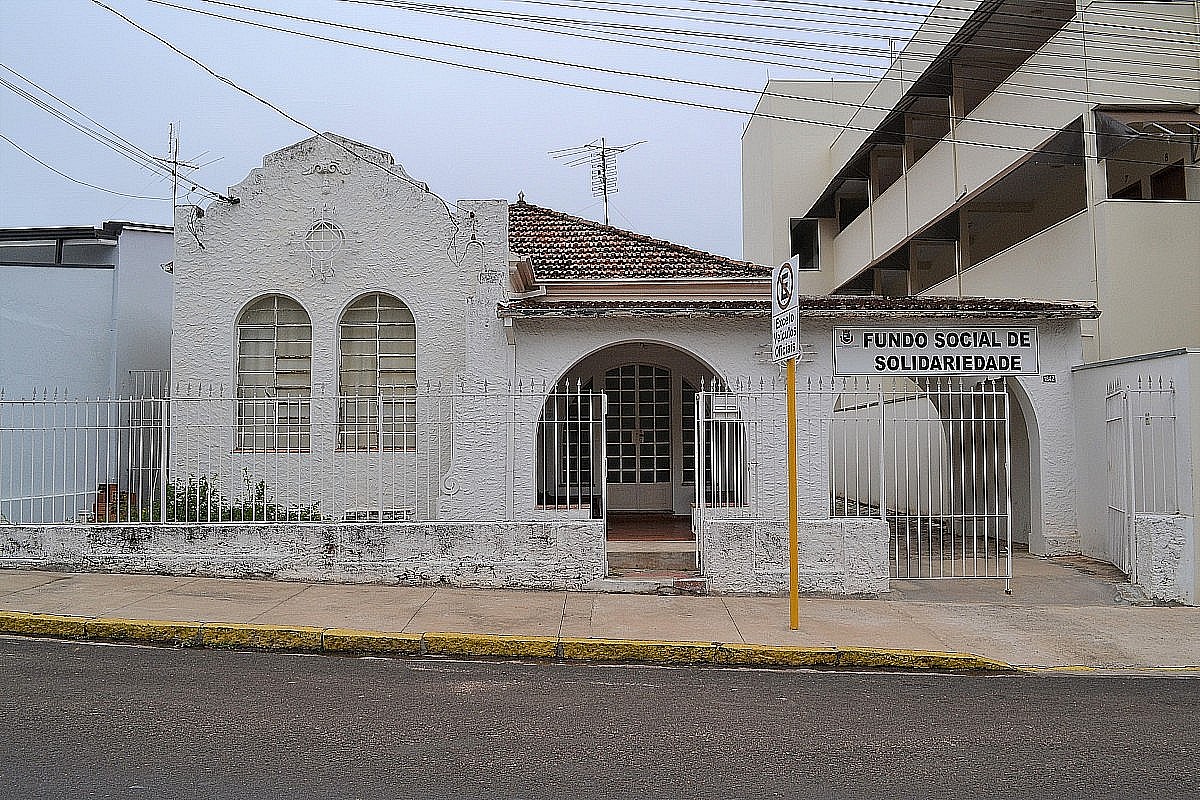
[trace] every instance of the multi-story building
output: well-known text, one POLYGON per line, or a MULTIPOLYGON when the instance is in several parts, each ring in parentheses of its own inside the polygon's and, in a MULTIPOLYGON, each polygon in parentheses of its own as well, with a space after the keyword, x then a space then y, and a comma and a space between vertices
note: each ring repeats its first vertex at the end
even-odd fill
POLYGON ((1093 302, 1103 315, 1083 326, 1083 358, 1090 361, 1200 345, 1200 2, 1073 0, 942 0, 879 81, 770 81, 743 138, 744 258, 759 263, 779 263, 795 256, 802 270, 801 291, 813 294, 849 294, 1019 297, 1093 302))

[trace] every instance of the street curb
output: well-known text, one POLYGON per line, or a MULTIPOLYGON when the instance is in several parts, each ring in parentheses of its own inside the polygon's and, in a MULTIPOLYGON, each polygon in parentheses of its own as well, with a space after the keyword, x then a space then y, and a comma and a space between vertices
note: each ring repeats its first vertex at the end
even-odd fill
POLYGON ((354 655, 514 658, 594 663, 635 663, 668 666, 694 666, 962 672, 1018 672, 1023 671, 1004 662, 964 653, 853 647, 809 647, 712 642, 504 635, 447 632, 405 633, 304 626, 282 626, 242 623, 167 621, 72 616, 0 611, 0 634, 63 639, 222 649, 243 649, 282 652, 354 655))

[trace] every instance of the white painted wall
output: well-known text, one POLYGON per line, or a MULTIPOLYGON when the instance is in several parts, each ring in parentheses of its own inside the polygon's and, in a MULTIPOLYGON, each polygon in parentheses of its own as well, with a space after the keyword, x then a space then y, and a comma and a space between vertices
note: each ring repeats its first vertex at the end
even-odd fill
MULTIPOLYGON (((241 201, 235 205, 214 201, 199 218, 192 207, 177 210, 172 361, 175 381, 184 384, 214 384, 232 390, 235 384, 236 318, 251 299, 276 292, 297 300, 308 311, 313 327, 312 373, 314 393, 337 393, 337 327, 343 310, 358 297, 373 290, 391 293, 411 309, 417 326, 417 379, 421 383, 454 380, 467 373, 467 308, 484 272, 507 274, 507 205, 502 201, 474 201, 452 209, 404 173, 388 154, 343 139, 360 157, 316 136, 264 157, 263 166, 229 191, 241 201), (334 223, 346 234, 345 248, 334 257, 330 275, 317 274, 304 246, 305 236, 318 217, 334 223)), ((498 351, 492 359, 482 355, 474 363, 504 362, 498 351)))
POLYGON ((113 322, 116 376, 113 384, 117 394, 124 396, 135 389, 129 382, 129 372, 135 370, 167 371, 170 367, 170 349, 173 300, 173 276, 162 267, 171 261, 174 247, 172 233, 142 228, 135 225, 125 227, 119 235, 113 322))
MULTIPOLYGON (((1161 468, 1173 470, 1180 516, 1185 519, 1167 526, 1166 539, 1178 536, 1191 537, 1180 552, 1180 570, 1190 565, 1190 571, 1173 579, 1193 604, 1200 598, 1200 575, 1196 570, 1195 520, 1200 507, 1200 436, 1200 350, 1190 349, 1076 367, 1073 372, 1074 387, 1072 400, 1077 431, 1074 458, 1080 466, 1079 487, 1079 521, 1082 553, 1109 562, 1116 560, 1107 523, 1109 459, 1107 450, 1105 394, 1111 382, 1135 385, 1139 378, 1173 384, 1175 390, 1175 464, 1161 464, 1161 468)), ((1154 548, 1149 545, 1137 568, 1148 577, 1164 571, 1147 554, 1164 554, 1178 548, 1164 547, 1154 548)), ((1163 533, 1164 524, 1151 520, 1146 523, 1146 533, 1163 533)))
POLYGON ((112 375, 116 367, 112 345, 112 304, 115 270, 109 266, 92 268, 44 265, 40 266, 0 266, 4 289, 0 294, 0 383, 7 398, 29 397, 33 391, 68 389, 73 396, 110 396, 112 375))
POLYGON ((115 525, 84 526, 0 527, 0 567, 186 575, 238 578, 271 578, 287 580, 499 588, 579 589, 604 576, 605 557, 602 524, 585 520, 560 520, 551 522, 499 523, 490 522, 335 526, 315 524, 240 526, 235 524, 163 526, 115 525))

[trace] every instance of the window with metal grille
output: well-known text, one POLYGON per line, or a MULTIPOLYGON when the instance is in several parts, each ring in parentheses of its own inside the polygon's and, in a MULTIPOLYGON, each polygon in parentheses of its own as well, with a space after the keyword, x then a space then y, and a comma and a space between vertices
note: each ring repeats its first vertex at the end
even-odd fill
POLYGON ((339 409, 339 448, 346 450, 370 450, 379 449, 398 450, 415 448, 416 336, 414 317, 406 305, 395 297, 381 293, 373 293, 357 299, 343 314, 339 328, 339 393, 341 397, 339 409))
POLYGON ((269 295, 256 299, 243 310, 237 321, 237 385, 238 449, 246 451, 280 450, 301 451, 309 449, 310 419, 312 331, 310 317, 298 302, 280 295, 269 295))

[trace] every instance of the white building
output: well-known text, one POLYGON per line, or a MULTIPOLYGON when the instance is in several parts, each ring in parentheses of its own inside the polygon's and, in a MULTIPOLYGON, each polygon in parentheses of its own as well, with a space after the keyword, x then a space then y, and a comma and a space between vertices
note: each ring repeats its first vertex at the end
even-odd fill
POLYGON ((100 228, 82 227, 0 228, 0 340, 3 344, 3 358, 0 362, 0 386, 12 396, 69 390, 73 396, 114 397, 136 391, 151 374, 164 375, 169 368, 172 285, 169 269, 174 239, 172 227, 126 222, 106 222, 100 228))
POLYGON ((1200 345, 1200 112, 1200 14, 1196 0, 1175 2, 956 0, 937 5, 910 43, 878 82, 769 81, 743 139, 744 258, 773 264, 798 254, 805 268, 801 289, 814 294, 940 295, 1064 299, 1098 304, 1103 316, 1083 326, 1087 361, 1200 345))
MULTIPOLYGON (((1075 370, 1080 549, 1137 575, 1137 552, 1150 545, 1135 529, 1161 517, 1172 530, 1169 548, 1185 563, 1195 564, 1194 522, 1200 489, 1200 395, 1200 105, 1200 2, 1112 2, 1108 0, 948 0, 937 5, 879 81, 769 81, 742 140, 744 258, 769 264, 796 258, 802 292, 840 295, 1017 297, 1094 303, 1102 314, 1081 324, 1083 361, 1075 370)), ((1200 589, 1193 566, 1178 593, 1195 601, 1200 589)))
MULTIPOLYGON (((311 579, 569 587, 664 570, 719 591, 781 591, 788 580, 786 393, 770 356, 770 270, 613 228, 517 200, 442 201, 382 151, 328 133, 271 153, 222 202, 176 209, 170 399, 139 401, 165 413, 130 419, 115 451, 98 447, 100 426, 54 423, 52 434, 73 436, 49 461, 85 453, 73 485, 29 486, 23 498, 0 497, 0 512, 9 520, 0 561, 221 575, 267 574, 311 579), (96 486, 114 486, 119 497, 104 504, 86 499, 96 486), (61 524, 89 512, 95 524, 61 524)), ((797 401, 799 581, 804 590, 856 593, 885 592, 891 577, 1010 579, 1014 548, 1044 554, 1079 552, 1076 493, 1075 435, 1071 367, 1081 361, 1080 325, 1097 316, 1091 304, 940 297, 816 297, 798 298, 802 330, 797 401), (888 344, 867 345, 871 331, 900 336, 948 333, 973 343, 950 355, 1006 352, 1012 339, 1030 341, 1023 368, 927 366, 895 377, 838 365, 854 349, 887 359, 888 344)), ((32 420, 58 419, 54 402, 0 405, 0 460, 33 477, 47 460, 32 420), (12 429, 35 439, 14 449, 12 429)))

